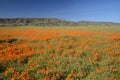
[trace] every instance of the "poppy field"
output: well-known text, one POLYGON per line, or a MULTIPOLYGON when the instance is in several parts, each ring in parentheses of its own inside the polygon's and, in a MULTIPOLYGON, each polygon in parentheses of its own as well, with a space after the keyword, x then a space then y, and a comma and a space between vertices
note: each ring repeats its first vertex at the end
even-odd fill
POLYGON ((39 27, 1 27, 0 30, 0 80, 120 80, 120 27, 50 27, 52 28, 48 27, 43 28, 39 27))

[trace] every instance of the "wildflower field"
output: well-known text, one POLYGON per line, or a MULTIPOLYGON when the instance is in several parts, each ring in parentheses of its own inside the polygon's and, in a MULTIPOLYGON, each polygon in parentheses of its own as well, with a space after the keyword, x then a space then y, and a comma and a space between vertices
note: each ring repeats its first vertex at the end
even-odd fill
POLYGON ((47 27, 43 28, 39 27, 1 27, 0 30, 0 80, 120 80, 120 27, 47 27))

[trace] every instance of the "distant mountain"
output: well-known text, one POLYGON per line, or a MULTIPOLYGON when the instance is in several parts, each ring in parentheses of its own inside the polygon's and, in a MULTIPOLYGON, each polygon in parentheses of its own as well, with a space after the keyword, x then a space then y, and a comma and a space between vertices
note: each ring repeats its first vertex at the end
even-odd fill
POLYGON ((69 26, 67 25, 74 26, 75 24, 75 22, 67 21, 53 18, 0 18, 0 26, 69 26))
POLYGON ((120 23, 108 22, 98 22, 86 21, 81 21, 76 23, 78 24, 76 25, 85 26, 120 26, 120 23))
POLYGON ((0 25, 1 27, 6 26, 120 26, 120 23, 106 22, 95 22, 85 21, 75 22, 63 20, 52 18, 0 18, 0 25))

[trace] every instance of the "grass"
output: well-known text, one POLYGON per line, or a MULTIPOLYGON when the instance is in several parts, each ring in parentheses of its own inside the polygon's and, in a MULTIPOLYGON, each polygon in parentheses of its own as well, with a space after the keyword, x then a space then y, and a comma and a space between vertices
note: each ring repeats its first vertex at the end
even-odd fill
POLYGON ((120 67, 119 69, 120 63, 120 32, 120 27, 51 27, 53 28, 47 27, 43 28, 39 27, 6 27, 4 28, 0 28, 0 78, 4 80, 119 80, 120 78, 120 67))

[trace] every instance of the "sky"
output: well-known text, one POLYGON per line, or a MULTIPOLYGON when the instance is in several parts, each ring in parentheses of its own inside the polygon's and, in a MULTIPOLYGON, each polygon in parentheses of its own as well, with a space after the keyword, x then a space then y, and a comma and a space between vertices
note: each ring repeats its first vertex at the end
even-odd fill
POLYGON ((113 22, 120 22, 120 0, 0 0, 0 18, 56 18, 64 20, 75 21, 96 21, 113 22))

